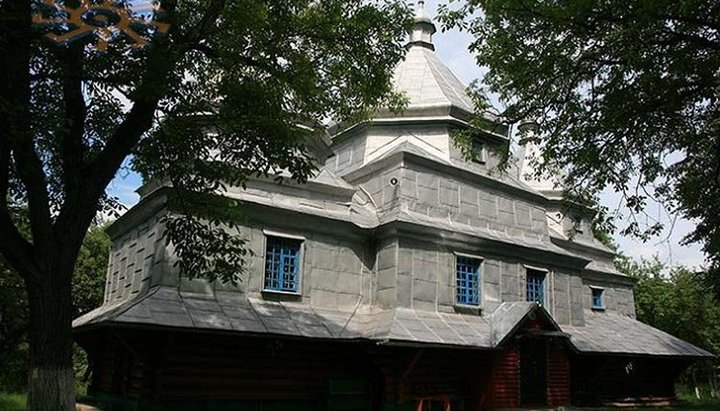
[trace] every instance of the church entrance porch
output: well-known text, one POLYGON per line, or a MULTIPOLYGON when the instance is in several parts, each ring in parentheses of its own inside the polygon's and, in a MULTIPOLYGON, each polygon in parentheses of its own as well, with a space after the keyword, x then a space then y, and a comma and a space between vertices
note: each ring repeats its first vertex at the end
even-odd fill
POLYGON ((488 408, 549 407, 570 405, 570 354, 572 349, 567 336, 542 306, 536 303, 514 303, 503 306, 494 313, 492 321, 493 326, 492 333, 497 350, 493 360, 493 366, 483 405, 488 408))

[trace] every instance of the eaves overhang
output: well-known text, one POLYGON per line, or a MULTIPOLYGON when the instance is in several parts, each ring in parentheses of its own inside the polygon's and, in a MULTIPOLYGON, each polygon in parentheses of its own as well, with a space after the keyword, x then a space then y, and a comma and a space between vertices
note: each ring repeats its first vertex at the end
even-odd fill
POLYGON ((73 329, 77 336, 98 330, 119 327, 137 329, 170 330, 229 334, 262 337, 305 338, 316 340, 364 341, 381 345, 475 349, 498 349, 515 337, 532 336, 566 339, 577 354, 586 354, 693 359, 715 357, 711 353, 627 316, 611 313, 598 313, 586 312, 586 324, 582 326, 559 326, 544 308, 535 303, 521 302, 505 302, 488 317, 401 308, 379 309, 367 306, 353 310, 321 309, 302 304, 267 301, 232 292, 221 292, 211 296, 185 292, 169 287, 155 287, 141 297, 106 305, 73 320, 73 329))
POLYGON ((584 268, 582 271, 582 276, 587 279, 592 280, 600 281, 604 283, 609 283, 627 286, 632 287, 637 283, 637 279, 630 277, 626 275, 616 273, 605 270, 589 268, 584 268))
MULTIPOLYGON (((330 131, 332 138, 331 146, 342 142, 353 136, 366 130, 373 126, 399 126, 422 125, 445 125, 450 127, 463 128, 471 127, 470 122, 473 116, 467 115, 464 111, 448 106, 438 106, 434 107, 426 107, 421 110, 404 111, 402 115, 388 116, 381 116, 359 122, 346 127, 341 124, 335 125, 335 129, 330 131)), ((486 129, 478 129, 477 132, 495 141, 507 143, 510 140, 508 134, 486 129)), ((503 130, 506 127, 487 120, 495 126, 491 128, 503 130)))
POLYGON ((547 205, 557 207, 566 210, 579 212, 586 216, 591 217, 597 214, 598 211, 594 208, 590 206, 571 199, 569 199, 562 195, 559 195, 557 191, 538 191, 541 193, 547 198, 547 205))
POLYGON ((438 171, 444 174, 455 175, 461 178, 475 183, 479 182, 487 186, 509 193, 514 194, 521 198, 528 200, 536 204, 544 205, 548 199, 545 196, 528 188, 515 185, 509 183, 486 175, 476 173, 453 164, 449 162, 440 162, 434 159, 427 158, 414 153, 404 151, 400 151, 374 161, 365 164, 347 174, 343 175, 343 179, 352 183, 370 174, 387 167, 394 167, 403 162, 418 164, 438 171))
POLYGON ((167 208, 168 198, 172 190, 167 187, 155 189, 151 192, 140 199, 138 203, 133 206, 109 225, 106 230, 111 239, 115 239, 123 235, 152 216, 157 215, 167 208))
POLYGON ((516 258, 519 253, 529 261, 533 261, 539 264, 554 267, 562 267, 581 271, 591 260, 567 253, 560 249, 553 249, 552 245, 540 243, 522 245, 517 241, 510 238, 493 238, 486 232, 467 233, 443 228, 436 225, 404 220, 402 216, 398 216, 376 228, 374 237, 378 239, 397 237, 427 242, 431 241, 448 245, 461 249, 466 248, 468 244, 472 244, 477 249, 493 255, 516 258))
POLYGON ((580 242, 564 238, 551 234, 550 237, 554 243, 561 247, 582 252, 586 252, 600 257, 613 258, 617 255, 615 252, 607 248, 584 242, 580 242))

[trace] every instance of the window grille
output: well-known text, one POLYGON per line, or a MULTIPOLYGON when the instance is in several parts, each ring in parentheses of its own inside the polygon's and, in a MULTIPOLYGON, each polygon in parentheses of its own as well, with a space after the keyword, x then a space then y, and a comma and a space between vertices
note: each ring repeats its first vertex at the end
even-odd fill
POLYGON ((480 289, 480 266, 481 260, 476 258, 457 256, 456 261, 456 304, 479 306, 480 301, 479 293, 480 289))
POLYGON ((541 304, 545 304, 545 282, 546 272, 528 269, 526 276, 526 301, 531 302, 537 302, 541 304))
POLYGON ((604 308, 603 299, 603 289, 599 288, 592 288, 592 308, 596 309, 600 309, 604 308))
POLYGON ((268 236, 266 245, 264 289, 269 291, 292 292, 297 292, 300 276, 300 258, 302 241, 300 240, 268 236))

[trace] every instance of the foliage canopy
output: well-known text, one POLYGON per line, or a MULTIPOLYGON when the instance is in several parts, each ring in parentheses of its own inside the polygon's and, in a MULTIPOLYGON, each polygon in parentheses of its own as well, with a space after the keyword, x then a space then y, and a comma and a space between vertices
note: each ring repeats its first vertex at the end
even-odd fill
MULTIPOLYGON (((103 53, 88 45, 88 37, 58 47, 46 40, 44 30, 67 31, 68 24, 35 27, 30 16, 40 13, 48 19, 68 19, 64 11, 37 0, 0 0, 0 184, 0 254, 25 281, 30 311, 30 409, 73 409, 71 364, 72 274, 84 236, 97 213, 117 210, 117 200, 108 196, 105 189, 121 168, 128 164, 145 177, 170 184, 175 191, 173 213, 167 216, 166 238, 176 246, 184 275, 234 282, 243 266, 243 238, 227 230, 226 215, 197 215, 207 210, 195 201, 198 193, 216 194, 227 185, 242 185, 249 176, 285 176, 302 182, 314 171, 316 159, 310 143, 324 134, 323 122, 330 118, 351 119, 366 114, 376 107, 401 101, 391 90, 392 70, 404 55, 403 42, 412 17, 405 1, 289 0, 159 0, 164 13, 154 16, 170 26, 165 35, 153 37, 151 47, 132 48, 127 37, 116 36, 103 53), (27 209, 29 236, 22 235, 16 210, 27 209)), ((120 7, 134 7, 149 1, 116 1, 120 7)), ((70 8, 97 2, 57 1, 70 8)))
POLYGON ((446 27, 461 27, 476 37, 471 47, 479 64, 489 68, 484 82, 508 104, 501 117, 508 122, 532 121, 535 134, 521 133, 521 144, 530 141, 542 147, 542 161, 537 171, 538 176, 553 170, 563 170, 565 182, 573 195, 596 203, 597 194, 609 187, 620 193, 633 215, 622 226, 606 208, 599 221, 607 228, 621 228, 624 234, 632 234, 646 239, 662 230, 660 221, 644 213, 649 199, 655 199, 697 223, 697 228, 685 240, 701 242, 716 272, 720 270, 720 214, 715 210, 720 201, 720 70, 720 2, 712 0, 688 0, 628 1, 471 0, 458 5, 452 0, 439 11, 446 27))
MULTIPOLYGON (((28 299, 23 282, 19 275, 4 262, 0 256, 0 364, 0 391, 15 392, 24 392, 27 388, 28 350, 28 299)), ((80 316, 98 307, 103 301, 105 277, 111 244, 111 240, 102 226, 93 225, 89 230, 83 242, 73 274, 72 282, 73 290, 73 316, 80 316)))

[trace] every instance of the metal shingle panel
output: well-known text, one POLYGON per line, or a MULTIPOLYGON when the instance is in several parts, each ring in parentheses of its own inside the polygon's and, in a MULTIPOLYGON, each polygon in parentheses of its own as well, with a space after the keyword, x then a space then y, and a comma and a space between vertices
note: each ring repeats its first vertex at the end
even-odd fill
POLYGON ((597 312, 585 310, 585 327, 563 327, 565 331, 572 335, 572 342, 579 351, 584 352, 626 354, 676 356, 704 357, 712 356, 712 354, 683 340, 627 316, 609 312, 597 312))
MULTIPOLYGON (((76 320, 73 326, 78 327, 101 323, 129 323, 159 326, 258 333, 265 333, 313 338, 362 339, 377 341, 420 343, 461 346, 479 348, 492 348, 507 335, 526 314, 533 304, 521 302, 506 303, 494 313, 489 322, 487 317, 400 308, 385 310, 364 306, 352 312, 316 309, 297 303, 283 303, 254 299, 249 300, 240 294, 218 292, 215 297, 181 294, 174 289, 160 287, 142 298, 102 307, 76 320)), ((565 326, 562 330, 571 335, 571 342, 580 352, 703 357, 712 354, 695 346, 629 317, 607 312, 600 313, 585 311, 586 325, 581 327, 565 326)))
POLYGON ((535 305, 535 303, 529 302, 514 302, 512 303, 504 303, 499 306, 491 316, 491 342, 494 347, 505 339, 508 335, 516 326, 528 313, 535 305))
POLYGON ((405 60, 399 64, 395 71, 394 84, 396 90, 405 93, 409 100, 409 107, 425 107, 443 105, 456 107, 468 113, 474 112, 472 100, 467 96, 466 87, 436 55, 432 50, 420 47, 411 47, 407 52, 405 60))

